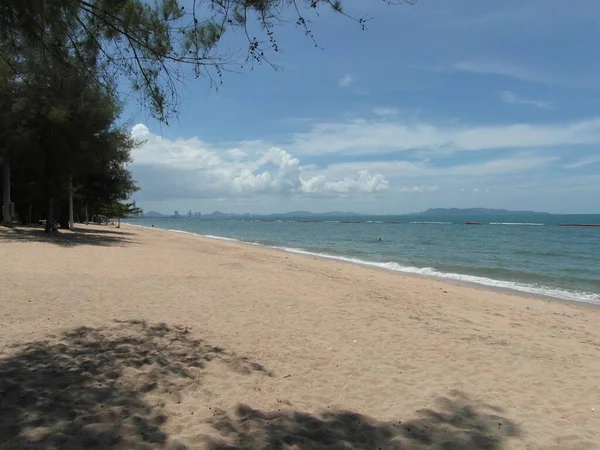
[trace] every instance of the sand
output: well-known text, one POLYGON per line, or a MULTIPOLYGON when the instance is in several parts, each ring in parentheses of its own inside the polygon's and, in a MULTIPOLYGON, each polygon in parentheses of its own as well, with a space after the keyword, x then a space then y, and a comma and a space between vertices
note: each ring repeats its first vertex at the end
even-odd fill
POLYGON ((49 239, 36 229, 0 230, 0 449, 102 448, 235 449, 600 449, 600 311, 594 308, 491 291, 299 255, 152 229, 81 226, 83 230, 49 239))

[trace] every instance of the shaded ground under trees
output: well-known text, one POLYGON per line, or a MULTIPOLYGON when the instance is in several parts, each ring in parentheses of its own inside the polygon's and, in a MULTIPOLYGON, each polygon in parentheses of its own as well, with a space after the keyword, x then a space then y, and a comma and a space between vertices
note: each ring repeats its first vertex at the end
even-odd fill
MULTIPOLYGON (((231 370, 244 374, 258 373, 267 376, 276 376, 257 363, 192 337, 186 328, 164 324, 151 324, 138 320, 131 320, 100 328, 79 327, 45 341, 16 344, 9 349, 10 355, 0 359, 0 449, 165 448, 170 440, 163 427, 170 419, 163 408, 148 401, 146 394, 167 396, 203 382, 203 371, 215 358, 225 363, 231 370)), ((327 411, 319 415, 291 409, 270 412, 257 410, 240 402, 236 410, 218 412, 209 424, 221 438, 208 439, 203 445, 216 450, 285 449, 396 449, 493 450, 501 448, 505 439, 520 435, 517 425, 501 415, 503 411, 495 406, 478 404, 462 392, 451 392, 448 396, 438 399, 438 408, 418 411, 414 419, 383 422, 353 411, 327 411)))

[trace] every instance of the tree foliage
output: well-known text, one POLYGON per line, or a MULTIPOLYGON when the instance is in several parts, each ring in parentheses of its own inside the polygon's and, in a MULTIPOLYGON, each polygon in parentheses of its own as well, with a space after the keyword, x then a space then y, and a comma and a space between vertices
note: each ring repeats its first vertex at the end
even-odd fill
MULTIPOLYGON (((0 38, 11 49, 0 48, 0 58, 10 62, 9 53, 17 54, 16 61, 26 59, 31 49, 38 53, 41 61, 60 62, 69 71, 78 71, 94 82, 107 85, 124 76, 128 79, 155 117, 165 121, 178 113, 178 85, 186 80, 186 76, 206 77, 213 83, 219 83, 223 70, 244 67, 255 62, 269 62, 268 51, 279 52, 274 28, 292 14, 307 36, 314 40, 306 14, 327 7, 356 21, 363 27, 368 17, 356 17, 345 12, 342 0, 155 0, 151 2, 144 0, 0 0, 0 38), (243 37, 240 51, 230 51, 218 46, 225 34, 236 34, 243 37)), ((418 0, 368 0, 390 4, 413 3, 418 0)), ((21 73, 18 65, 13 65, 14 71, 21 73)))
POLYGON ((143 212, 142 209, 136 206, 135 202, 127 203, 115 202, 104 205, 101 210, 102 214, 103 214, 110 218, 118 218, 118 227, 120 227, 120 220, 129 216, 141 214, 143 212))
MULTIPOLYGON (((12 171, 13 201, 19 205, 18 211, 29 211, 29 220, 45 211, 48 231, 52 226, 53 218, 57 217, 66 223, 65 208, 60 206, 72 187, 79 204, 88 204, 92 207, 128 198, 137 188, 127 167, 130 160, 130 152, 138 144, 125 129, 116 125, 121 109, 120 104, 109 85, 91 83, 83 71, 68 69, 59 58, 46 58, 43 52, 27 48, 28 58, 20 58, 15 54, 9 62, 20 68, 19 75, 15 76, 15 71, 7 70, 8 62, 0 63, 0 118, 7 119, 0 121, 0 146, 6 154, 10 153, 12 171), (58 213, 54 214, 55 199, 58 213)), ((71 67, 77 67, 79 61, 71 60, 71 67)), ((90 73, 96 70, 93 66, 85 69, 90 73)), ((66 35, 56 35, 56 39, 66 38, 66 35)))
POLYGON ((136 206, 135 202, 128 203, 114 202, 103 206, 101 212, 108 217, 115 218, 125 218, 131 215, 136 215, 142 213, 142 209, 136 206))

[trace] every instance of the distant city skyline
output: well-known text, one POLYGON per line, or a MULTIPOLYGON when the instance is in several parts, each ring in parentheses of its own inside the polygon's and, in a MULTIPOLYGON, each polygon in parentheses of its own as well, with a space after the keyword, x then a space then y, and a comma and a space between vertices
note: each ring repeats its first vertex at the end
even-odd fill
POLYGON ((174 210, 173 215, 173 216, 177 217, 182 216, 193 217, 197 217, 201 216, 201 213, 199 212, 192 212, 192 210, 190 208, 186 214, 180 214, 178 210, 174 210))

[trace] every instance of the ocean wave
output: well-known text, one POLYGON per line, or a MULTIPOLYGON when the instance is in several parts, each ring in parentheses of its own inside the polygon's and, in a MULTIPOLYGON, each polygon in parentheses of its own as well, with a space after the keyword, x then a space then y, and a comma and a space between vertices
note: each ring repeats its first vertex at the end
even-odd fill
POLYGON ((412 222, 408 222, 411 224, 451 224, 454 222, 447 222, 429 221, 414 221, 412 222))
POLYGON ((225 237, 221 236, 206 234, 201 234, 187 231, 172 229, 166 229, 166 231, 183 234, 190 235, 198 237, 202 237, 207 238, 218 240, 233 242, 246 243, 238 239, 225 237))
MULTIPOLYGON (((443 272, 431 267, 423 267, 405 266, 395 262, 378 262, 324 253, 314 252, 298 248, 262 244, 257 242, 250 242, 228 237, 196 233, 168 228, 167 231, 218 240, 253 245, 285 251, 291 253, 311 256, 371 267, 375 267, 388 270, 425 276, 509 290, 561 299, 566 300, 600 305, 600 294, 562 289, 548 286, 500 280, 477 276, 448 272, 443 272)), ((151 228, 146 226, 127 224, 144 228, 151 228)))
POLYGON ((526 293, 556 298, 573 301, 583 302, 600 305, 600 294, 568 290, 546 286, 533 285, 522 283, 499 280, 483 277, 454 273, 442 272, 430 267, 426 267, 422 268, 410 266, 404 266, 394 262, 376 262, 347 257, 333 255, 322 253, 312 252, 300 249, 287 247, 273 247, 289 252, 351 263, 366 266, 376 267, 394 271, 414 274, 481 285, 498 288, 518 291, 526 293))
POLYGON ((542 223, 505 223, 495 222, 491 222, 490 225, 496 225, 523 226, 543 226, 546 224, 542 223))

